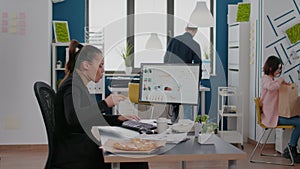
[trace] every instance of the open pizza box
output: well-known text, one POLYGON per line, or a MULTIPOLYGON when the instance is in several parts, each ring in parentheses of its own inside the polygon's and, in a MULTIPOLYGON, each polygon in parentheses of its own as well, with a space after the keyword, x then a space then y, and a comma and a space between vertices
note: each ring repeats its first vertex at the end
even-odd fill
POLYGON ((134 139, 117 139, 119 140, 112 139, 108 139, 104 144, 102 147, 104 150, 113 153, 127 153, 131 154, 132 153, 137 154, 135 153, 142 154, 149 154, 154 152, 160 148, 160 147, 164 147, 166 145, 166 141, 164 140, 151 140, 136 138, 132 138, 134 139))
POLYGON ((92 132, 96 139, 100 141, 102 146, 99 147, 103 149, 106 151, 114 153, 141 153, 148 154, 153 152, 161 147, 165 146, 166 142, 166 140, 162 140, 147 138, 138 138, 142 136, 138 133, 138 132, 124 128, 115 126, 97 126, 93 127, 92 132), (113 145, 117 144, 121 145, 126 148, 127 146, 128 150, 120 149, 118 149, 113 145), (133 139, 136 141, 138 140, 144 144, 139 144, 133 145, 132 141, 133 139), (148 148, 144 146, 148 144, 146 143, 152 144, 152 147, 148 148), (136 148, 134 149, 131 148, 136 148))

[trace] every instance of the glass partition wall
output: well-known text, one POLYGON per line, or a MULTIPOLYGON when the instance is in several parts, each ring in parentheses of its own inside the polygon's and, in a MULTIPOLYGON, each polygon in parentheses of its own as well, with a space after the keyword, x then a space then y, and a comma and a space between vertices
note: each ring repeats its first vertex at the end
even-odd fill
MULTIPOLYGON (((95 29, 103 30, 104 34, 104 43, 105 65, 106 71, 125 71, 125 65, 121 53, 126 51, 126 46, 131 46, 131 53, 134 59, 132 61, 134 68, 140 68, 140 63, 162 63, 167 44, 170 37, 176 36, 184 33, 185 26, 187 25, 189 18, 196 5, 197 0, 191 0, 187 1, 181 0, 169 0, 165 1, 157 0, 126 0, 114 0, 113 2, 109 0, 87 0, 87 27, 95 29)), ((210 73, 214 74, 214 63, 213 44, 213 28, 199 28, 198 32, 194 38, 201 45, 202 60, 210 60, 210 73)), ((209 10, 213 11, 213 0, 205 0, 209 10)))

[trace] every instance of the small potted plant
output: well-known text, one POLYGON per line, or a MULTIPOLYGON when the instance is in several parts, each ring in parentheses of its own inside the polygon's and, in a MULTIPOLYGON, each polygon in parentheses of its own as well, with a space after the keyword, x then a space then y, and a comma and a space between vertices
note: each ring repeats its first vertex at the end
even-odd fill
POLYGON ((200 123, 206 123, 207 119, 209 119, 209 115, 205 114, 206 115, 201 116, 203 115, 197 115, 196 120, 195 118, 195 122, 200 123))
POLYGON ((207 122, 206 123, 202 125, 202 129, 201 133, 216 133, 216 130, 218 127, 216 123, 209 121, 207 122))
POLYGON ((133 54, 132 56, 131 52, 133 48, 133 45, 132 45, 127 42, 126 45, 126 46, 120 53, 121 57, 124 59, 125 65, 125 70, 126 74, 130 74, 132 70, 133 54))
POLYGON ((198 136, 201 131, 203 126, 206 122, 209 117, 208 115, 202 115, 204 116, 200 115, 197 115, 195 121, 194 127, 195 133, 195 137, 199 137, 198 136))
POLYGON ((201 144, 205 144, 212 135, 216 131, 217 127, 218 127, 216 123, 209 121, 209 116, 207 115, 198 115, 195 120, 195 136, 198 137, 198 142, 201 144), (196 130, 197 128, 197 132, 196 130))
POLYGON ((203 133, 215 133, 215 131, 218 127, 216 123, 209 121, 209 115, 197 115, 196 119, 195 120, 195 135, 197 136, 200 132, 203 133))

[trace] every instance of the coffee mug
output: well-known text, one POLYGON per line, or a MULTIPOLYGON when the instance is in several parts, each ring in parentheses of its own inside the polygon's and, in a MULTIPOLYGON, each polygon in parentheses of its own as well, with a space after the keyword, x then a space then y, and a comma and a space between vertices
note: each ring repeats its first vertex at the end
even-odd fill
POLYGON ((168 128, 168 123, 166 118, 158 118, 157 121, 157 130, 158 134, 165 132, 168 128))

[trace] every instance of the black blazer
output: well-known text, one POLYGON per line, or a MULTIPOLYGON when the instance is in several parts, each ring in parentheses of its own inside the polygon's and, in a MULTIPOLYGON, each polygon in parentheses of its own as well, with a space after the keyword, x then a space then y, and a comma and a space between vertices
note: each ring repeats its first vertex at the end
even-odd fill
POLYGON ((186 32, 183 34, 175 37, 171 39, 168 45, 167 50, 164 57, 164 63, 195 63, 200 64, 200 71, 199 78, 201 81, 202 75, 202 67, 201 52, 200 45, 195 41, 190 33, 186 32))
POLYGON ((103 156, 96 139, 91 135, 91 127, 95 125, 121 125, 120 121, 117 120, 118 116, 114 116, 102 115, 101 111, 105 111, 108 107, 104 101, 97 102, 95 95, 90 94, 77 73, 73 73, 73 76, 71 76, 63 82, 57 93, 56 99, 55 118, 56 121, 55 134, 54 155, 53 164, 59 168, 72 169, 95 169, 110 168, 110 165, 104 163, 103 156))

